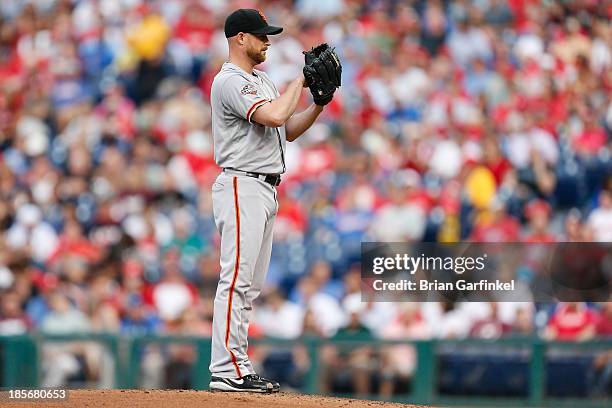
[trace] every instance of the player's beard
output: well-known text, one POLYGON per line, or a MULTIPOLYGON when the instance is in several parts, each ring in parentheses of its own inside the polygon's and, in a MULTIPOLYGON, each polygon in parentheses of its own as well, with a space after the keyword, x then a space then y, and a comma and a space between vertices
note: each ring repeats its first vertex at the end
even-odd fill
POLYGON ((247 54, 250 59, 256 63, 255 65, 259 64, 264 62, 266 58, 266 54, 263 53, 261 49, 257 50, 258 49, 247 49, 247 54))

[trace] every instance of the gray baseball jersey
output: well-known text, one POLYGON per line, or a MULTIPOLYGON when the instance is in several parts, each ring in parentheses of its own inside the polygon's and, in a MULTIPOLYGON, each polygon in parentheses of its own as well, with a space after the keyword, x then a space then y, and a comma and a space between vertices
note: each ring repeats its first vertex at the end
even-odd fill
POLYGON ((284 153, 286 138, 285 125, 278 128, 269 128, 252 121, 253 114, 261 106, 280 96, 276 87, 265 73, 256 69, 253 74, 249 74, 235 64, 225 62, 213 82, 211 92, 212 124, 215 160, 220 167, 252 172, 271 174, 279 174, 285 172, 284 153))
POLYGON ((286 140, 285 127, 269 128, 251 121, 253 113, 260 107, 279 96, 278 90, 264 72, 254 70, 253 76, 232 63, 225 63, 213 82, 211 97, 215 158, 219 166, 241 171, 226 170, 219 175, 212 187, 213 209, 216 226, 221 236, 220 261, 220 273, 214 305, 212 343, 210 371, 213 376, 225 378, 239 378, 255 372, 247 354, 248 344, 247 335, 253 302, 259 295, 264 284, 270 260, 273 237, 273 226, 278 209, 275 187, 258 178, 250 177, 239 171, 273 174, 284 173, 284 147, 286 140))

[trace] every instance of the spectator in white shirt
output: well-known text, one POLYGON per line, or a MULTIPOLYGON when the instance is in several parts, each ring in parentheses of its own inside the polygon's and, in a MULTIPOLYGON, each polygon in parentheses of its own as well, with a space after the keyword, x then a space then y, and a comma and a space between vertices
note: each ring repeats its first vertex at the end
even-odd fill
POLYGON ((283 295, 279 289, 274 288, 264 295, 264 305, 256 309, 255 321, 262 329, 266 336, 288 339, 293 339, 299 337, 302 331, 304 312, 301 307, 292 302, 288 301, 283 295))
POLYGON ((592 230, 593 231, 595 240, 599 242, 612 242, 612 192, 608 190, 602 190, 599 200, 600 206, 591 212, 588 218, 587 223, 592 230))

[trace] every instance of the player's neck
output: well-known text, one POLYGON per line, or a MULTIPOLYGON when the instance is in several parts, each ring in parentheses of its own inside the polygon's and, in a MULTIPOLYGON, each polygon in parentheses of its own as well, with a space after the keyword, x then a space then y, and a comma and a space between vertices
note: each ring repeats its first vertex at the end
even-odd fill
POLYGON ((255 65, 251 59, 246 56, 242 56, 233 54, 230 53, 228 61, 229 62, 239 67, 249 74, 253 74, 253 70, 255 65))

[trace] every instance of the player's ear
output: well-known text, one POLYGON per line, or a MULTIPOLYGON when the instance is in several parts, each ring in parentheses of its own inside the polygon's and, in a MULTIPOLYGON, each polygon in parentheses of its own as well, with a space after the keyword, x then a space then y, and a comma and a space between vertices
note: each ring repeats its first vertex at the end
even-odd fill
POLYGON ((246 33, 240 32, 237 35, 237 41, 239 45, 243 45, 246 41, 246 33))

